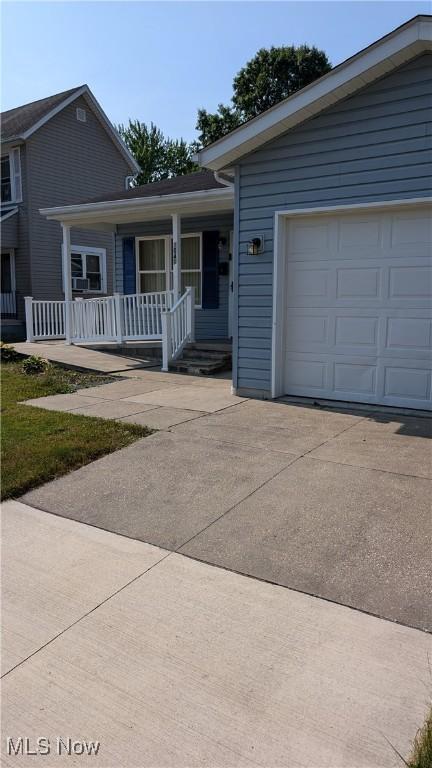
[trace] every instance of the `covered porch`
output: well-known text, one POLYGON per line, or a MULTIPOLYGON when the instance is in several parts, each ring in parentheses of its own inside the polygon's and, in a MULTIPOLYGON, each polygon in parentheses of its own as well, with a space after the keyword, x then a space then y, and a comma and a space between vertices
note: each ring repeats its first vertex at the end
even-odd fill
POLYGON ((162 368, 167 371, 171 362, 179 358, 186 346, 198 339, 227 340, 231 334, 232 298, 233 188, 231 183, 219 180, 205 171, 125 191, 116 198, 60 208, 44 209, 41 214, 61 225, 63 234, 62 263, 64 299, 60 301, 35 301, 29 296, 26 300, 27 341, 64 338, 66 344, 126 343, 152 341, 162 345, 162 368), (73 297, 72 290, 81 278, 77 275, 78 259, 71 236, 73 228, 112 232, 115 240, 114 275, 115 295, 89 299, 73 297))

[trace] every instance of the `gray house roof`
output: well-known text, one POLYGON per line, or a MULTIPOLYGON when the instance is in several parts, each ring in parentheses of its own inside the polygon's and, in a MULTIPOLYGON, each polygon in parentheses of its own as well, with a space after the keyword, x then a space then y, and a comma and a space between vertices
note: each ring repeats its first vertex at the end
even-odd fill
POLYGON ((128 190, 117 190, 105 196, 89 200, 83 200, 82 202, 92 203, 140 198, 169 195, 203 191, 224 188, 226 185, 217 181, 213 171, 205 170, 200 171, 131 188, 128 190))
POLYGON ((134 173, 139 172, 140 167, 124 143, 91 91, 87 84, 68 90, 51 96, 4 112, 0 114, 0 134, 2 143, 23 140, 27 139, 53 117, 79 97, 83 97, 97 117, 116 146, 126 159, 134 173))
POLYGON ((1 125, 1 141, 8 141, 20 137, 71 95, 81 90, 84 86, 80 86, 9 110, 0 113, 1 125))

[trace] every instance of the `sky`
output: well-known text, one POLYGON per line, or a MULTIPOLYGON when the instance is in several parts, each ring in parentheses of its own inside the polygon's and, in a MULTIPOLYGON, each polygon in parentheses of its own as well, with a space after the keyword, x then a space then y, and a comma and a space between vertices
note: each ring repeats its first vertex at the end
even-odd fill
POLYGON ((235 74, 261 47, 306 43, 324 49, 334 66, 417 14, 431 12, 431 3, 414 0, 406 2, 381 1, 354 2, 343 0, 336 2, 250 2, 246 0, 235 2, 170 2, 110 1, 28 2, 3 0, 0 5, 2 42, 1 81, 1 109, 5 110, 82 84, 87 83, 112 122, 116 124, 137 118, 146 123, 153 121, 167 136, 194 140, 197 109, 203 107, 214 112, 219 102, 228 103, 232 94, 232 81, 235 74))

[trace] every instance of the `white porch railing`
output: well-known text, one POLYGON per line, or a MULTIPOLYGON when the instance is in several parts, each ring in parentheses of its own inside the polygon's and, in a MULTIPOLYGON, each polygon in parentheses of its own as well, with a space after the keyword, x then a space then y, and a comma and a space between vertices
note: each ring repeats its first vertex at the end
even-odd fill
POLYGON ((119 296, 120 304, 120 312, 123 324, 122 329, 123 338, 125 341, 139 339, 162 339, 162 315, 172 307, 174 298, 173 291, 162 292, 143 294, 123 295, 119 296))
POLYGON ((25 298, 27 333, 27 341, 55 339, 65 339, 67 343, 82 343, 110 341, 118 342, 134 340, 162 340, 162 314, 171 309, 173 302, 173 292, 158 292, 146 294, 118 295, 88 300, 80 299, 73 301, 35 301, 30 297, 25 298))
POLYGON ((40 340, 46 340, 60 338, 65 338, 65 301, 35 301, 30 297, 26 297, 25 300, 26 325, 27 329, 27 341, 40 340))
POLYGON ((16 315, 16 296, 15 291, 0 293, 0 310, 1 314, 10 315, 16 315))
POLYGON ((195 341, 194 316, 195 292, 193 287, 189 287, 172 308, 162 314, 162 371, 168 371, 170 361, 179 357, 186 343, 195 341))
POLYGON ((69 321, 70 327, 68 336, 70 341, 73 343, 96 342, 101 341, 116 341, 118 334, 115 300, 115 296, 110 296, 99 299, 91 300, 80 299, 66 303, 66 311, 69 312, 69 321))

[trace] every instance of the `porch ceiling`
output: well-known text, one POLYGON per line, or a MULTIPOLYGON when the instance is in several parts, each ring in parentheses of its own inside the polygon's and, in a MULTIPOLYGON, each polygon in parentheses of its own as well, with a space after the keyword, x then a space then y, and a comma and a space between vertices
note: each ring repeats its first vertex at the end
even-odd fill
POLYGON ((60 207, 40 209, 40 214, 50 220, 55 220, 74 227, 114 231, 118 224, 168 219, 173 214, 179 214, 185 216, 213 213, 229 213, 233 211, 234 203, 234 192, 232 186, 221 189, 213 189, 204 191, 122 200, 117 200, 60 207))

